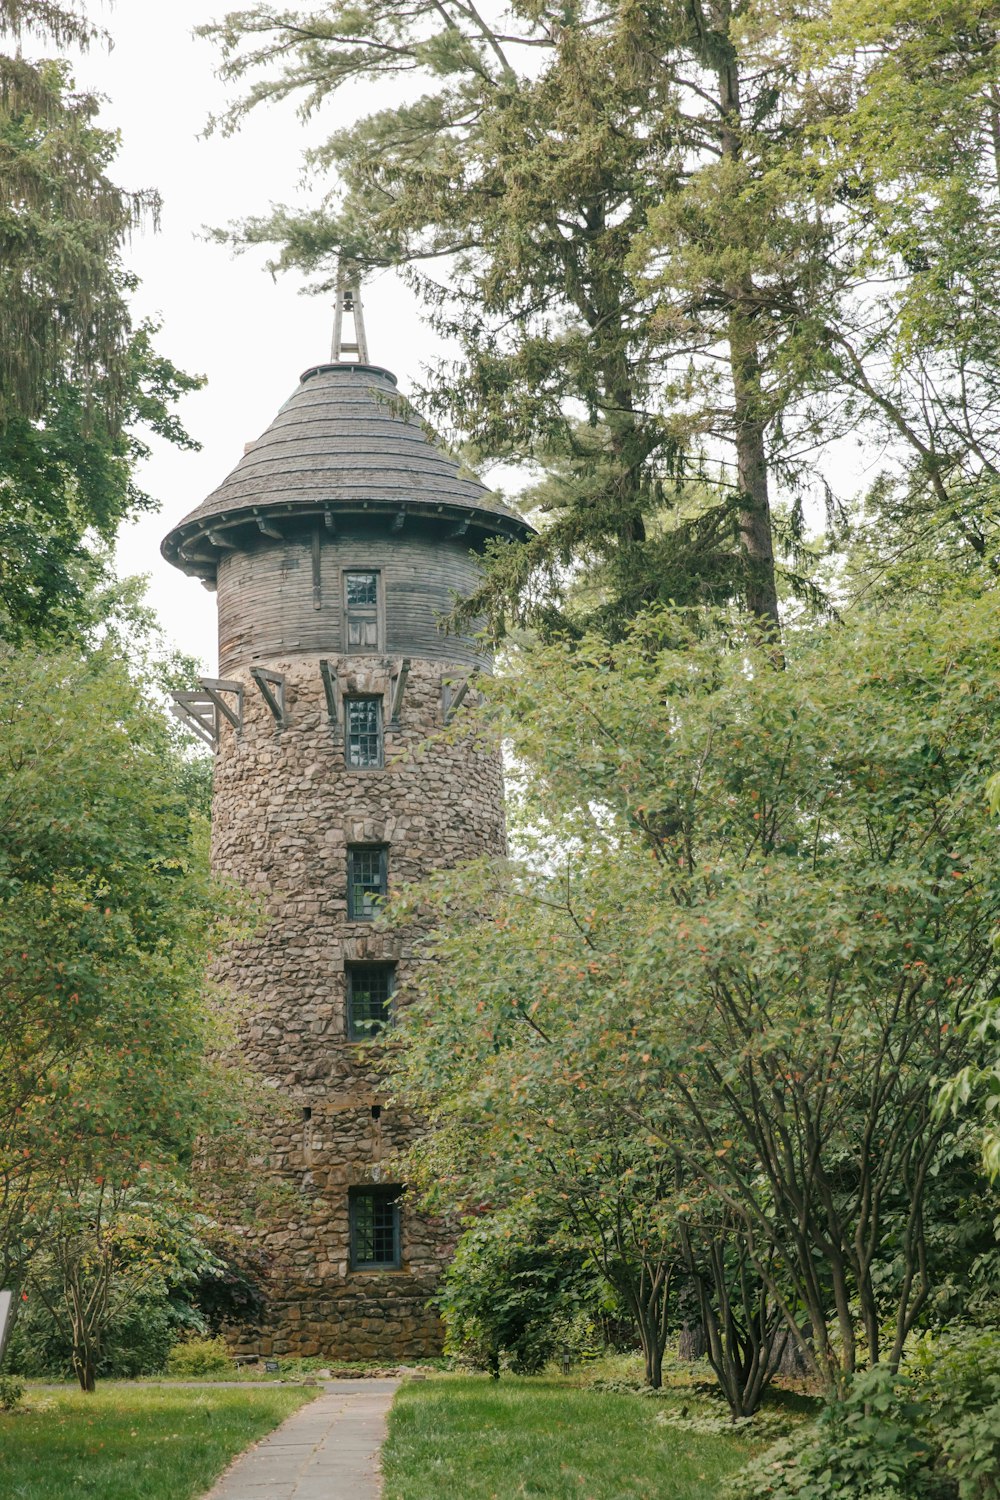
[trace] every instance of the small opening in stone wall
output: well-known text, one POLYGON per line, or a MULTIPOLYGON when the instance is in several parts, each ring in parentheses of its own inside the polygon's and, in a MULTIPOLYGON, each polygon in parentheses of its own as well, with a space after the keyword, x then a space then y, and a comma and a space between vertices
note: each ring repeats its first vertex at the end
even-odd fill
POLYGON ((377 1104, 371 1106, 371 1116, 374 1121, 379 1121, 381 1114, 381 1106, 377 1104))
POLYGON ((302 1110, 302 1120, 306 1122, 310 1121, 312 1117, 312 1108, 306 1105, 302 1110))

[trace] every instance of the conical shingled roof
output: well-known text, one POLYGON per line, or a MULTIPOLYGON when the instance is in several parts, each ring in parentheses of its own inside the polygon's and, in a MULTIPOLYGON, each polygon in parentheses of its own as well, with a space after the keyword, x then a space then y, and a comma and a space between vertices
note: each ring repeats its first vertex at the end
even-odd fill
POLYGON ((502 506, 481 483, 462 474, 457 463, 429 439, 420 418, 396 389, 396 378, 382 367, 344 363, 315 366, 304 373, 298 386, 272 422, 219 487, 171 531, 162 545, 165 558, 190 572, 210 576, 219 545, 239 546, 238 530, 247 523, 264 526, 296 517, 325 513, 329 525, 350 514, 389 512, 396 518, 411 516, 462 523, 479 533, 524 538, 532 529, 516 514, 502 506))

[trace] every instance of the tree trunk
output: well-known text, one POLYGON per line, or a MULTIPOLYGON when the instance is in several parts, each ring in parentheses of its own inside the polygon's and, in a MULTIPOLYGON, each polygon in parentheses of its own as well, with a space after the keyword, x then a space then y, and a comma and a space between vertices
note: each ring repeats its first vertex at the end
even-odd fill
POLYGON ((760 414, 760 371, 758 350, 742 315, 734 311, 730 319, 730 357, 735 399, 734 412, 739 497, 738 522, 740 541, 747 567, 746 607, 777 637, 780 629, 775 576, 764 423, 760 414))
POLYGON ((678 1335, 678 1357, 685 1361, 694 1361, 705 1357, 707 1349, 707 1343, 703 1324, 697 1319, 683 1324, 678 1335))
POLYGON ((663 1348, 655 1330, 649 1330, 644 1320, 640 1328, 640 1340, 644 1356, 644 1376, 646 1384, 654 1390, 660 1389, 662 1382, 662 1368, 663 1348))
MULTIPOLYGON (((768 473, 765 440, 766 416, 762 401, 760 350, 755 325, 756 301, 752 279, 749 273, 727 289, 729 316, 728 337, 734 397, 734 436, 737 456, 738 522, 741 549, 747 566, 746 607, 777 639, 780 629, 774 568, 772 527, 768 491, 768 473)), ((717 72, 722 123, 720 145, 723 157, 738 161, 742 153, 740 81, 735 55, 727 47, 727 56, 717 72)))
POLYGON ((96 1363, 92 1349, 87 1345, 82 1346, 74 1346, 73 1355, 73 1365, 81 1390, 86 1393, 94 1393, 96 1386, 96 1363))
POLYGON ((814 1373, 815 1366, 809 1351, 807 1342, 809 1329, 798 1330, 795 1336, 789 1332, 784 1342, 778 1367, 778 1372, 781 1376, 789 1378, 804 1378, 814 1373))
POLYGON ((646 1286, 631 1288, 628 1299, 634 1309, 636 1325, 644 1358, 644 1376, 646 1384, 655 1391, 662 1386, 662 1362, 666 1340, 665 1327, 666 1301, 669 1278, 658 1281, 655 1277, 653 1289, 646 1286))
POLYGON ((96 1367, 99 1343, 95 1337, 86 1315, 83 1291, 75 1275, 68 1277, 72 1306, 72 1363, 82 1391, 93 1394, 96 1384, 96 1367))

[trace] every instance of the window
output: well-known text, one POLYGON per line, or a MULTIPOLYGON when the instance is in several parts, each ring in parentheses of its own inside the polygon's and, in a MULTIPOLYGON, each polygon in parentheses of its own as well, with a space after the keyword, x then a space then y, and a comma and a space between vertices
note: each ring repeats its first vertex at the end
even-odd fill
POLYGON ((401 1191, 399 1186, 351 1189, 349 1198, 350 1214, 351 1269, 400 1268, 400 1218, 398 1198, 401 1191))
POLYGON ((348 571, 344 573, 345 637, 346 651, 366 651, 377 650, 379 645, 379 574, 375 571, 348 571))
POLYGON ((351 697, 345 700, 346 726, 346 753, 347 765, 351 768, 380 767, 383 763, 382 702, 380 697, 351 697))
POLYGON ((349 920, 372 920, 378 913, 378 901, 387 893, 387 850, 385 846, 349 846, 347 864, 347 903, 349 920))
POLYGON ((390 963, 355 963, 346 966, 348 1035, 353 1041, 373 1038, 387 1026, 391 1018, 391 998, 394 988, 394 965, 390 963))

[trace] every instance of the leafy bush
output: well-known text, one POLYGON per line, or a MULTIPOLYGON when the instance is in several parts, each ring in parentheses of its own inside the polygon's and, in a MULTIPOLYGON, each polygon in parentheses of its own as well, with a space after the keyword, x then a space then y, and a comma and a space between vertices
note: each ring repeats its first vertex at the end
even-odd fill
POLYGON ((436 1301, 446 1325, 445 1351, 471 1368, 487 1370, 497 1379, 502 1363, 518 1374, 538 1374, 548 1361, 566 1349, 572 1354, 584 1353, 595 1341, 593 1317, 597 1310, 596 1282, 580 1252, 550 1245, 543 1226, 520 1224, 513 1213, 482 1222, 465 1232, 436 1301))
POLYGON ((214 1259, 214 1264, 202 1270, 197 1281, 188 1293, 194 1308, 210 1333, 219 1334, 226 1325, 259 1326, 266 1308, 266 1282, 270 1263, 265 1253, 217 1230, 214 1234, 206 1237, 206 1244, 214 1259))
POLYGON ((938 1447, 937 1467, 953 1482, 959 1500, 1000 1500, 1000 1337, 995 1333, 981 1333, 974 1336, 943 1336, 923 1339, 917 1349, 915 1361, 919 1379, 926 1390, 934 1437, 938 1447))
MULTIPOLYGON (((155 1295, 139 1298, 127 1313, 109 1326, 102 1341, 96 1374, 102 1378, 129 1379, 162 1373, 170 1349, 181 1333, 192 1326, 192 1311, 184 1302, 172 1297, 155 1295)), ((22 1306, 10 1338, 7 1362, 12 1372, 32 1378, 63 1378, 73 1373, 72 1346, 67 1331, 59 1326, 40 1296, 33 1291, 22 1306)))
POLYGON ((846 1500, 933 1500, 940 1492, 933 1482, 930 1446, 918 1436, 921 1411, 912 1398, 912 1382, 879 1366, 854 1378, 845 1399, 829 1401, 816 1424, 811 1441, 806 1432, 782 1440, 734 1477, 726 1494, 728 1500, 793 1500, 846 1500))
POLYGON ((166 1365, 168 1375, 187 1377, 231 1372, 233 1368, 233 1359, 222 1337, 195 1337, 185 1338, 173 1346, 168 1355, 166 1365))
POLYGON ((13 1411, 20 1403, 23 1398, 25 1388, 22 1380, 15 1376, 9 1375, 0 1375, 0 1408, 4 1411, 13 1411))
POLYGON ((109 1330, 103 1342, 97 1372, 101 1378, 128 1379, 161 1373, 165 1368, 169 1353, 180 1332, 188 1326, 188 1309, 175 1303, 172 1299, 152 1298, 140 1303, 125 1317, 117 1321, 109 1330))
POLYGON ((811 1433, 802 1432, 775 1445, 730 1480, 725 1500, 1000 1500, 1000 1336, 992 1332, 973 1336, 927 1336, 918 1343, 905 1373, 894 1375, 881 1365, 854 1378, 843 1400, 830 1400, 811 1433))

